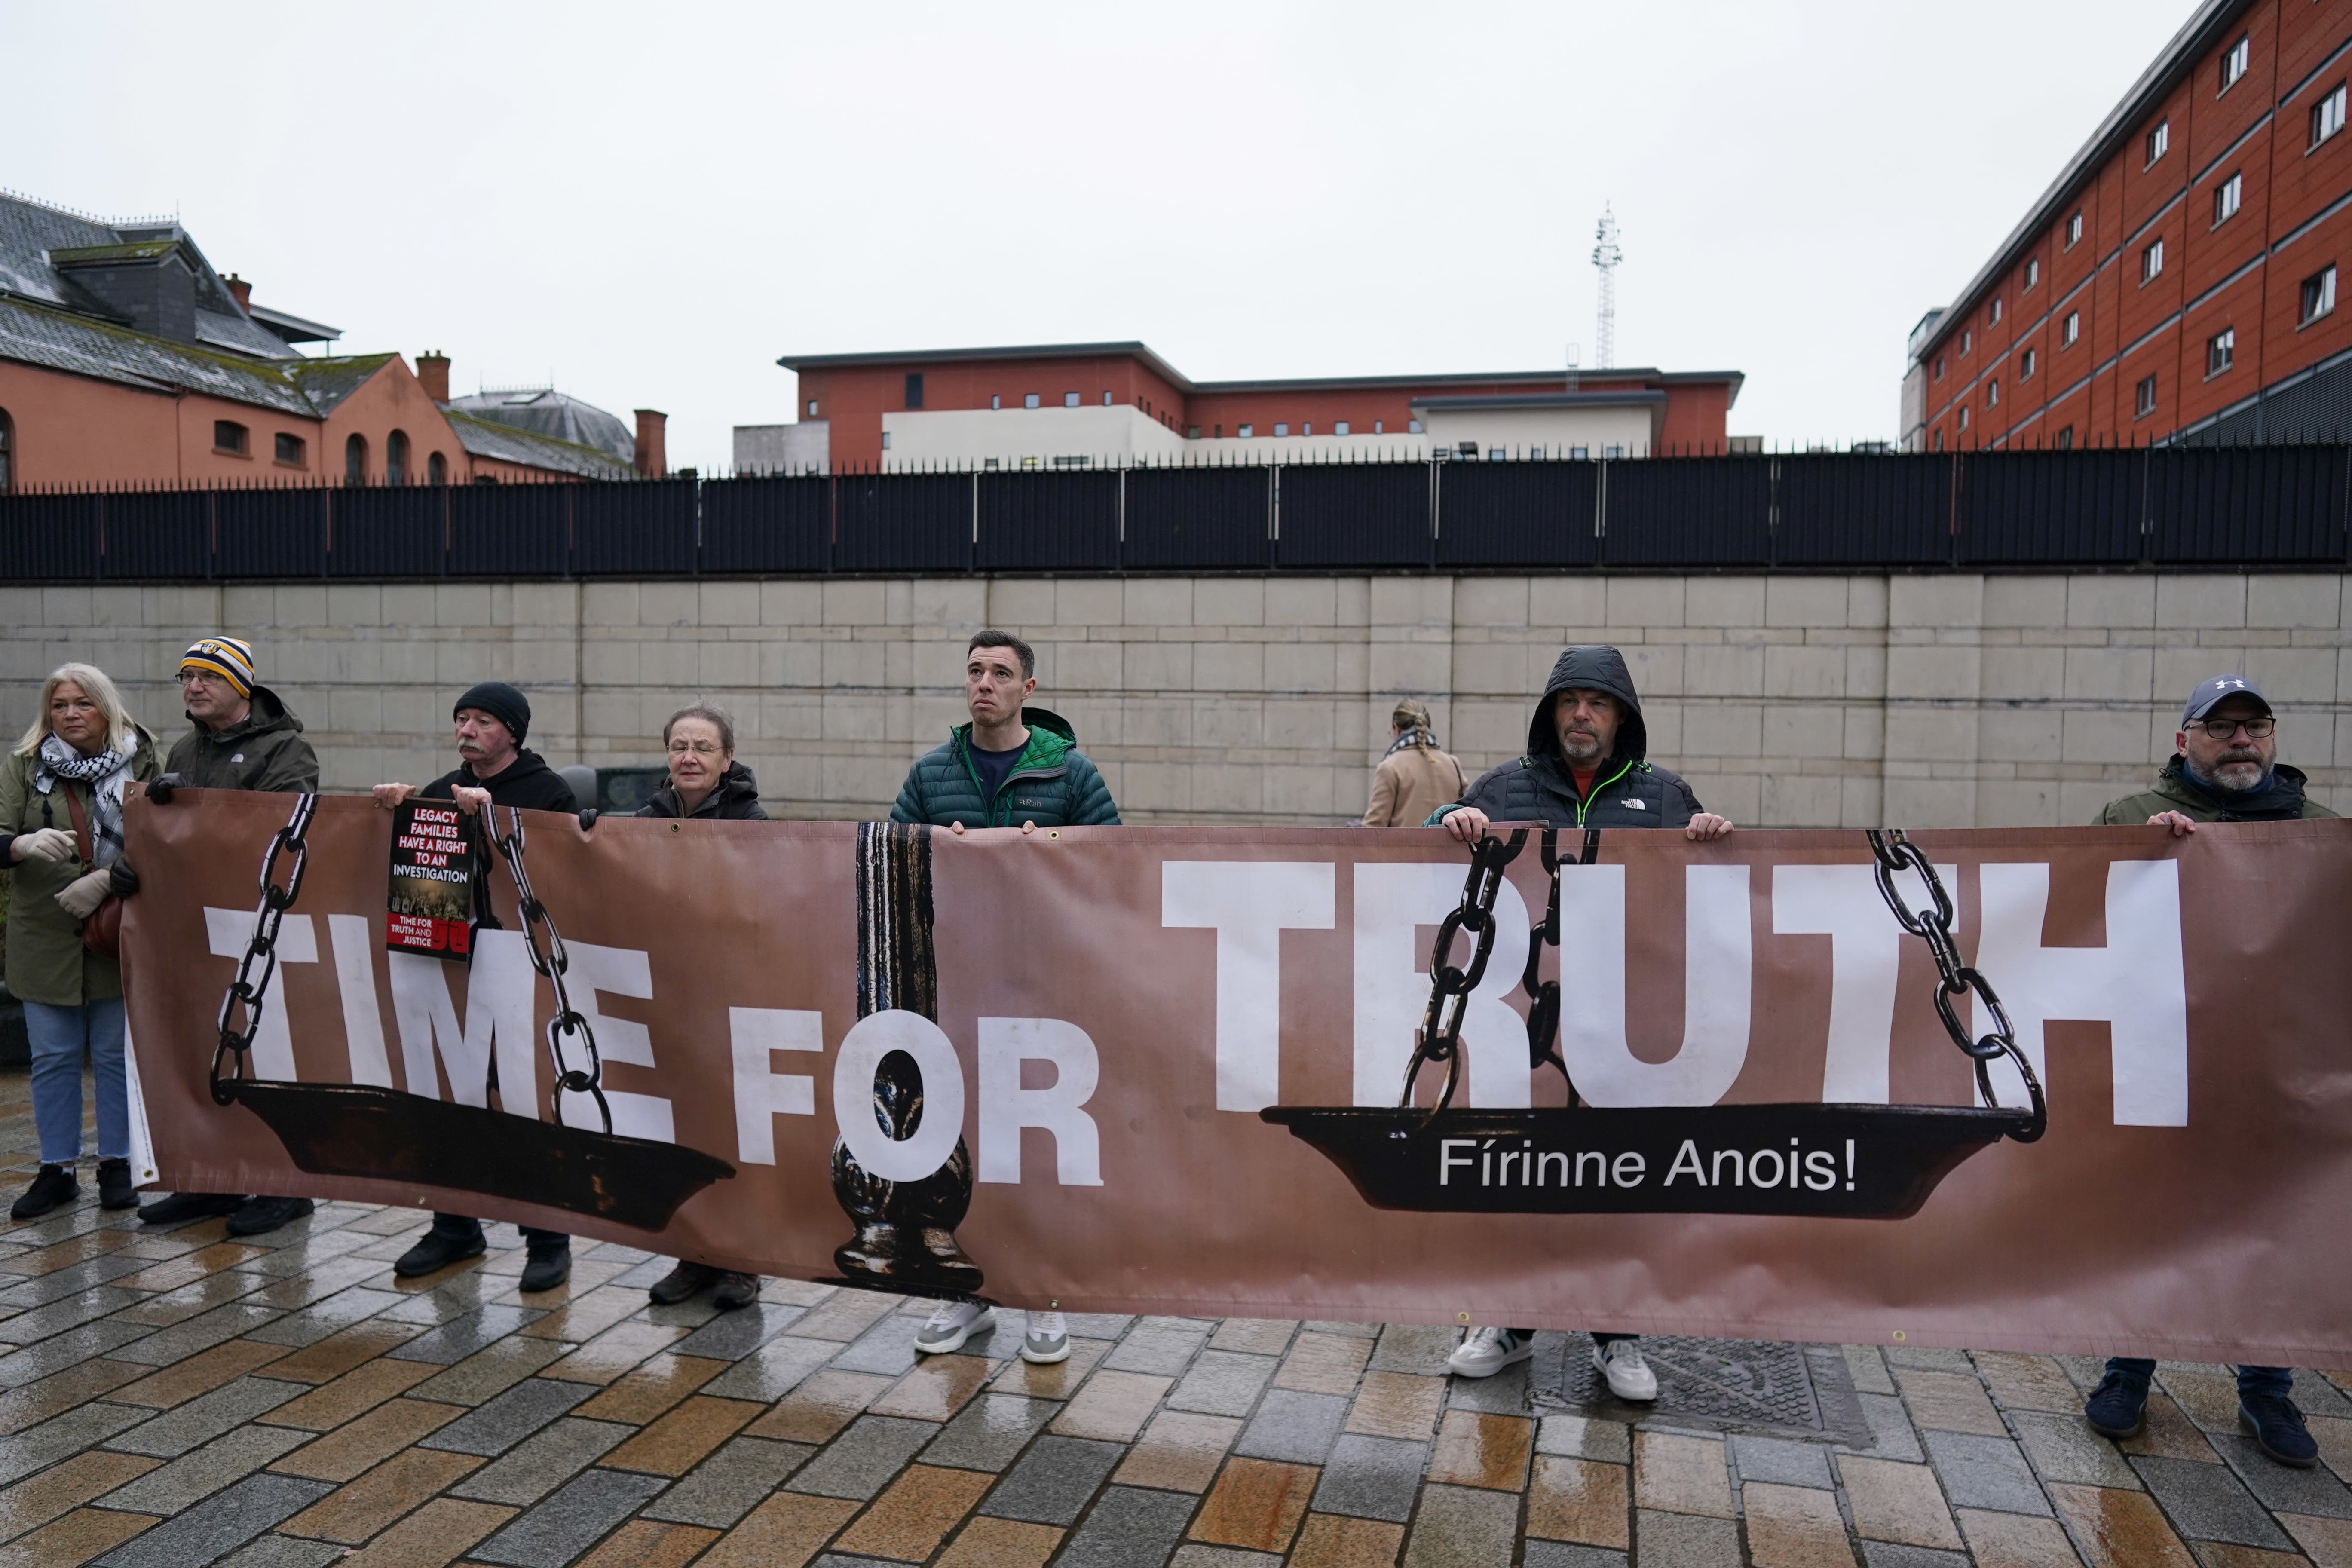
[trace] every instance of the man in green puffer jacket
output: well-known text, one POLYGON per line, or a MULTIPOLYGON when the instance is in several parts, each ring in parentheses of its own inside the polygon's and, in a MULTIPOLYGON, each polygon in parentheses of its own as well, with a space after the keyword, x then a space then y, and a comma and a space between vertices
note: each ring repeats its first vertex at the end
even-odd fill
MULTIPOLYGON (((948 742, 921 756, 911 767, 890 816, 893 822, 932 825, 961 834, 969 828, 1013 826, 1119 826, 1119 817, 1108 788, 1091 762, 1076 749, 1074 732, 1064 720, 1043 710, 1023 706, 1035 689, 1034 651, 1024 640, 999 629, 976 633, 968 645, 965 680, 970 723, 952 729, 948 742)), ((948 1354, 995 1326, 994 1310, 982 1300, 944 1300, 918 1331, 914 1348, 923 1354, 948 1354)), ((1071 1355, 1066 1320, 1060 1311, 1031 1311, 1019 1353, 1025 1362, 1049 1365, 1071 1355)))
POLYGON ((1076 749, 1074 731, 1059 715, 1024 704, 1035 687, 1034 652, 1024 641, 1001 630, 978 632, 967 648, 966 691, 971 722, 951 730, 949 741, 915 761, 891 813, 891 821, 950 827, 1116 826, 1120 822, 1109 792, 1093 763, 1076 749))

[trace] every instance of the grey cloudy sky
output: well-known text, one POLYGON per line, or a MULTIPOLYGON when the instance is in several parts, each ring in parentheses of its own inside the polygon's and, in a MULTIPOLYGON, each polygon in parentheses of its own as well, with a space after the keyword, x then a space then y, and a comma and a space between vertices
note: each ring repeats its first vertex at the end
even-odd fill
POLYGON ((1140 338, 1198 379, 1536 368, 1559 363, 1570 340, 1593 362, 1592 226, 1606 200, 1622 225, 1616 362, 1746 372, 1731 429, 1784 442, 1892 437, 1906 331, 1969 276, 2193 8, 2187 0, 1980 0, 1969 6, 1876 3, 1111 5, 440 4, 89 6, 0 0, 9 68, 0 103, 0 185, 102 215, 176 210, 215 266, 255 280, 257 300, 342 326, 344 350, 447 351, 457 387, 546 380, 619 413, 651 405, 672 414, 672 462, 725 466, 732 425, 790 419, 793 389, 779 353, 1140 338))

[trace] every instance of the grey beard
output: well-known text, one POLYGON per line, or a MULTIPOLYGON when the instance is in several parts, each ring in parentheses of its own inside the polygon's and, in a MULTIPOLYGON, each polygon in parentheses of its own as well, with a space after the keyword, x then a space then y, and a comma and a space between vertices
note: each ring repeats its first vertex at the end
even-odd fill
POLYGON ((2231 783, 2221 778, 2208 775, 2184 755, 2183 768, 2192 781, 2210 793, 2220 795, 2233 795, 2255 792, 2263 787, 2271 776, 2271 770, 2265 767, 2252 783, 2242 785, 2231 783))

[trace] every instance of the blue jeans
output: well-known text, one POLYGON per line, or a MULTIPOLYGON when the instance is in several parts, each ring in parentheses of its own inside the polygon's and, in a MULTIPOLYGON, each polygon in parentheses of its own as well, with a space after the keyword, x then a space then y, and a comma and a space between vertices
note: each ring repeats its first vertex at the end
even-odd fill
MULTIPOLYGON (((2238 1387, 2242 1398, 2260 1394, 2290 1395, 2294 1377, 2290 1368, 2241 1364, 2237 1369, 2238 1387)), ((2130 1379, 2144 1394, 2155 1373, 2156 1363, 2153 1359, 2115 1357, 2107 1362, 2107 1373, 2130 1379)))
POLYGON ((42 1163, 71 1165, 80 1153, 82 1112, 81 1071, 86 1046, 94 1075, 100 1158, 127 1158, 130 1152, 123 1001, 116 997, 73 1005, 54 1005, 26 1001, 24 1006, 30 1049, 33 1100, 42 1163))

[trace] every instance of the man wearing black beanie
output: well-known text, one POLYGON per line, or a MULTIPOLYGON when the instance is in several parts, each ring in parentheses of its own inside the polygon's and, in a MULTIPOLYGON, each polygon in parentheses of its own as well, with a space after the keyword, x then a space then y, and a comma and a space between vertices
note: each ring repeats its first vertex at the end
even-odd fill
MULTIPOLYGON (((532 713, 523 692, 505 682, 483 681, 467 689, 453 707, 453 726, 461 765, 420 789, 402 783, 381 784, 372 790, 377 805, 389 810, 414 795, 452 801, 469 815, 489 806, 570 812, 578 807, 571 787, 539 754, 522 748, 532 713)), ((436 1213, 432 1229, 395 1262, 395 1273, 404 1278, 420 1277, 485 1251, 487 1243, 478 1218, 436 1213)), ((568 1235, 522 1226, 528 1258, 519 1284, 523 1291, 549 1290, 567 1280, 572 1260, 568 1235)))

